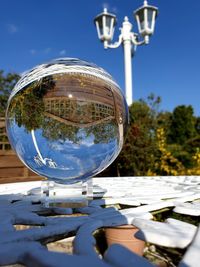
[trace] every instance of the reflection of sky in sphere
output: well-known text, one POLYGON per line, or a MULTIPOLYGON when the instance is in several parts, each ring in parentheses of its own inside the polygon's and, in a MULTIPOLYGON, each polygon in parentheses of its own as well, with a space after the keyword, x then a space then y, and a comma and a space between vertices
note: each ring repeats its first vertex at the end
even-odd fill
POLYGON ((79 130, 78 135, 83 135, 83 140, 79 143, 74 143, 66 138, 66 140, 62 140, 50 141, 42 135, 42 129, 34 131, 36 142, 43 159, 50 159, 57 164, 55 168, 49 168, 49 166, 43 165, 39 165, 33 160, 37 153, 31 134, 26 131, 24 127, 19 127, 14 123, 11 130, 11 135, 15 136, 13 143, 16 149, 18 154, 23 161, 33 170, 37 172, 42 176, 45 176, 49 178, 65 180, 67 176, 67 178, 87 177, 93 174, 94 170, 98 170, 100 166, 105 167, 107 163, 104 159, 112 158, 113 154, 117 150, 118 138, 114 139, 108 143, 102 143, 94 144, 94 135, 92 134, 86 137, 84 135, 84 129, 79 130), (104 166, 101 165, 104 160, 104 166))
POLYGON ((81 180, 85 180, 95 175, 107 167, 116 157, 120 152, 123 142, 124 132, 126 128, 127 120, 126 104, 122 95, 116 84, 109 75, 101 69, 93 65, 76 60, 72 62, 66 59, 62 61, 56 61, 51 64, 42 65, 25 74, 14 89, 11 95, 7 112, 7 129, 10 142, 20 158, 29 168, 40 175, 61 183, 71 183, 81 180))

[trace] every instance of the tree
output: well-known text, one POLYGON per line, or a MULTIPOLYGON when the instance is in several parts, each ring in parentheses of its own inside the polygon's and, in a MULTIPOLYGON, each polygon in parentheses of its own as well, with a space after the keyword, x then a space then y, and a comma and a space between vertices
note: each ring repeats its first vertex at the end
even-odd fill
POLYGON ((155 161, 154 169, 151 169, 151 175, 175 175, 173 176, 182 175, 199 175, 200 173, 200 150, 197 146, 195 153, 189 155, 190 166, 186 166, 185 162, 184 162, 183 158, 179 159, 181 155, 185 153, 187 156, 187 151, 186 151, 179 145, 174 145, 179 147, 176 151, 180 150, 179 155, 175 157, 171 152, 169 149, 172 146, 167 145, 166 140, 166 136, 163 128, 158 128, 157 131, 157 144, 159 151, 158 157, 156 163, 155 161))
POLYGON ((193 114, 193 109, 191 105, 188 106, 182 105, 176 107, 173 112, 171 118, 171 123, 168 128, 168 132, 165 132, 167 139, 167 143, 168 149, 173 156, 182 163, 185 168, 190 168, 194 167, 194 162, 192 157, 195 152, 197 147, 196 144, 200 144, 199 142, 199 138, 197 137, 198 133, 196 128, 197 120, 193 114))
POLYGON ((159 106, 161 99, 151 94, 146 100, 142 99, 134 103, 129 107, 129 111, 130 123, 123 148, 120 154, 113 164, 103 172, 98 175, 101 176, 122 176, 129 175, 134 176, 147 175, 149 170, 154 166, 154 162, 156 158, 158 150, 156 143, 156 138, 157 118, 159 110, 159 106))
POLYGON ((7 105, 7 102, 11 92, 15 85, 19 79, 20 77, 18 74, 14 73, 10 73, 4 74, 4 73, 1 69, 0 71, 0 116, 5 117, 5 113, 7 105))
POLYGON ((157 116, 157 122, 158 128, 162 128, 164 131, 166 135, 167 138, 170 133, 170 129, 172 117, 172 113, 167 111, 162 111, 164 112, 159 112, 157 116))
POLYGON ((200 117, 196 117, 195 124, 195 128, 198 135, 200 135, 200 117))
MULTIPOLYGON (((141 100, 132 104, 129 110, 130 114, 130 124, 128 132, 126 141, 118 159, 118 165, 120 172, 121 176, 128 175, 133 175, 138 176, 143 175, 147 175, 148 170, 153 166, 157 152, 156 141, 155 143, 156 138, 155 134, 157 125, 156 116, 157 111, 153 108, 149 106, 147 101, 141 100)), ((157 105, 153 105, 154 107, 157 105)))
POLYGON ((29 84, 24 88, 15 94, 15 96, 11 99, 9 104, 8 115, 10 119, 15 121, 19 127, 24 126, 27 132, 33 130, 40 128, 42 126, 45 116, 44 117, 45 108, 43 98, 44 95, 55 86, 52 76, 41 78, 39 81, 35 81, 29 84))
POLYGON ((155 164, 151 170, 151 174, 152 173, 155 175, 175 175, 173 176, 179 175, 183 175, 185 170, 185 169, 182 163, 175 157, 172 154, 168 149, 166 142, 166 136, 165 132, 163 128, 158 128, 156 133, 157 139, 157 146, 159 151, 158 156, 156 160, 155 164))
POLYGON ((187 140, 195 136, 197 132, 196 133, 195 124, 195 118, 193 114, 193 109, 191 105, 187 106, 183 105, 179 106, 177 106, 174 110, 172 114, 172 119, 170 128, 169 141, 171 143, 175 143, 183 145, 187 140))

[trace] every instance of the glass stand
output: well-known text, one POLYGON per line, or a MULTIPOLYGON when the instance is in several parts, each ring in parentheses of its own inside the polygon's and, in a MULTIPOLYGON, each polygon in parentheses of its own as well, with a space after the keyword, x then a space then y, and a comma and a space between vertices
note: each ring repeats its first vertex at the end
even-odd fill
POLYGON ((84 182, 80 182, 73 184, 65 185, 56 183, 52 181, 42 181, 41 188, 41 195, 45 207, 61 207, 72 208, 83 207, 88 205, 88 201, 93 199, 93 187, 92 178, 90 178, 90 179, 84 182))

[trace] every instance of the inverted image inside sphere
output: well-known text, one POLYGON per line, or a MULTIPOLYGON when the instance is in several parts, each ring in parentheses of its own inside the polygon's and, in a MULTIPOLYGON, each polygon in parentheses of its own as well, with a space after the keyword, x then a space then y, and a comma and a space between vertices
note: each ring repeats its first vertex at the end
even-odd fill
POLYGON ((11 95, 7 111, 7 129, 10 142, 21 160, 34 172, 51 180, 61 183, 72 183, 86 180, 90 177, 95 175, 104 169, 116 158, 120 151, 123 143, 123 138, 127 120, 124 98, 116 84, 105 75, 98 75, 98 69, 92 65, 88 70, 81 70, 75 71, 73 65, 68 65, 63 61, 57 67, 55 62, 45 66, 36 68, 29 73, 23 78, 19 82, 11 95), (56 70, 53 73, 52 68, 56 70))

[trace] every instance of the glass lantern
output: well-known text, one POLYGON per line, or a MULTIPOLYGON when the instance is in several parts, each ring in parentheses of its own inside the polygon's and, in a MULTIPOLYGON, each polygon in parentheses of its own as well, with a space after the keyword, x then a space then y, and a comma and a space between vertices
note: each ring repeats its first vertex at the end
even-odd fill
POLYGON ((155 23, 156 18, 158 13, 158 9, 156 7, 148 5, 147 2, 148 1, 144 1, 144 5, 140 8, 135 11, 134 13, 136 21, 137 21, 138 27, 139 32, 143 37, 152 35, 154 33, 155 23))
POLYGON ((108 42, 112 41, 114 33, 114 28, 116 24, 116 16, 113 14, 108 12, 106 8, 105 7, 103 13, 99 14, 94 20, 94 22, 96 26, 99 39, 103 42, 107 41, 108 42))

